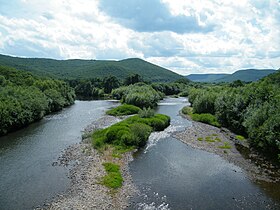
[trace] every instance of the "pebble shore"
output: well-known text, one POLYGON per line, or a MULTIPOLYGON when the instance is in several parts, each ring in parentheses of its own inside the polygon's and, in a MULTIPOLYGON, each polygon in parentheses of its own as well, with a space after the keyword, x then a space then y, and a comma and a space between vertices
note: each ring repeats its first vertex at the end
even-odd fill
POLYGON ((192 123, 191 126, 186 127, 184 131, 178 132, 172 135, 177 139, 191 146, 191 147, 207 151, 218 155, 230 162, 238 166, 244 170, 251 179, 257 181, 276 182, 280 183, 280 169, 278 168, 255 151, 249 148, 249 145, 246 139, 242 141, 236 139, 236 135, 227 129, 223 128, 219 128, 206 124, 200 122, 192 121, 189 117, 182 114, 183 117, 187 117, 192 123), (208 141, 204 141, 207 137, 213 139, 218 138, 219 141, 212 142, 208 141), (224 146, 225 143, 231 147, 228 149, 223 149, 218 147, 224 146))
MULTIPOLYGON (((137 192, 132 180, 129 170, 128 163, 133 160, 132 152, 124 153, 121 158, 113 158, 109 149, 101 153, 92 148, 90 138, 84 138, 79 144, 75 144, 66 149, 63 155, 53 164, 64 166, 72 165, 70 171, 69 176, 71 180, 71 185, 67 192, 61 195, 57 195, 53 201, 49 203, 45 203, 41 209, 48 209, 52 210, 57 209, 114 209, 125 209, 129 203, 129 198, 137 192), (120 189, 116 190, 109 189, 101 184, 100 183, 101 178, 106 175, 103 164, 105 162, 113 162, 120 165, 122 175, 124 180, 123 185, 120 189)), ((95 129, 107 127, 121 120, 117 117, 106 116, 88 126, 85 130, 84 136, 95 129)))

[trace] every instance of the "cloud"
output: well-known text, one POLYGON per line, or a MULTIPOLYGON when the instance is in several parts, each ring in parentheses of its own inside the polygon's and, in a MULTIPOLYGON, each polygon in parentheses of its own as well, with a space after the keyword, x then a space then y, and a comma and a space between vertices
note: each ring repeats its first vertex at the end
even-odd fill
POLYGON ((66 0, 62 1, 52 0, 47 1, 39 0, 0 0, 0 53, 28 57, 44 57, 62 59, 76 58, 87 59, 112 59, 117 60, 132 57, 138 57, 150 61, 184 75, 191 73, 216 72, 232 72, 238 69, 247 68, 280 68, 280 1, 273 0, 267 1, 255 0, 233 1, 211 0, 202 2, 195 0, 184 1, 180 0, 122 0, 118 1, 108 0, 66 0))
POLYGON ((163 3, 159 0, 132 0, 121 0, 117 1, 113 0, 101 0, 99 6, 100 10, 104 12, 108 15, 112 17, 117 22, 126 27, 130 28, 139 32, 150 32, 171 31, 182 34, 184 33, 197 32, 208 32, 213 30, 213 25, 205 26, 200 26, 197 17, 192 14, 187 16, 185 15, 172 15, 169 10, 166 4, 163 3))

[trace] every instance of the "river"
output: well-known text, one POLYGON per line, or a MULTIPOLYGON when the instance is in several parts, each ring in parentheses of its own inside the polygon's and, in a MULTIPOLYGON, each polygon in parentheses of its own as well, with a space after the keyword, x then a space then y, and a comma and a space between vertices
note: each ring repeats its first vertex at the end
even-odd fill
POLYGON ((191 122, 183 118, 179 114, 179 110, 188 102, 182 98, 175 99, 167 98, 160 103, 157 112, 169 115, 171 118, 171 125, 165 131, 152 134, 146 147, 135 154, 134 161, 130 163, 131 174, 135 184, 140 191, 140 194, 132 198, 130 207, 127 209, 143 209, 147 210, 160 209, 177 209, 175 210, 192 209, 212 210, 221 209, 250 209, 254 210, 269 209, 278 209, 280 201, 274 200, 266 193, 276 191, 277 185, 272 185, 267 189, 262 188, 248 179, 245 172, 241 168, 229 163, 217 155, 200 150, 194 149, 171 136, 172 132, 181 130, 186 126, 190 126, 191 122))
POLYGON ((52 163, 55 162, 67 147, 73 144, 81 141, 82 130, 88 125, 102 116, 108 108, 116 105, 115 101, 76 101, 74 105, 65 109, 60 112, 46 116, 41 121, 34 123, 23 129, 0 138, 0 209, 6 210, 25 209, 31 209, 42 204, 45 200, 50 199, 56 194, 64 192, 69 187, 70 181, 68 177, 69 167, 53 166, 52 163))
MULTIPOLYGON (((171 119, 171 125, 165 131, 151 134, 146 147, 135 154, 134 160, 130 164, 130 170, 135 184, 141 193, 131 199, 131 204, 127 209, 240 209, 264 209, 272 207, 279 208, 279 205, 275 207, 276 200, 273 200, 275 196, 270 197, 268 192, 273 192, 273 184, 267 189, 249 180, 243 170, 214 154, 192 148, 171 136, 171 132, 182 130, 186 126, 190 126, 191 122, 178 115, 179 111, 188 102, 183 98, 174 99, 166 98, 159 104, 157 112, 169 115, 171 119)), ((77 101, 74 105, 60 112, 50 115, 39 121, 21 130, 0 138, 0 209, 32 209, 50 199, 58 193, 62 193, 70 186, 69 167, 53 166, 53 162, 57 161, 67 147, 81 141, 81 132, 87 125, 101 117, 107 109, 116 105, 114 101, 77 101)))

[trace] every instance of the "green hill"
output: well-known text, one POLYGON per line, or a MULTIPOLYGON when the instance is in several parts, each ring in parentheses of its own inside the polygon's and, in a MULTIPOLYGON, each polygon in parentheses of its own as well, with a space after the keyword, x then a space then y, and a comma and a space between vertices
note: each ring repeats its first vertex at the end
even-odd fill
POLYGON ((247 69, 243 70, 239 70, 235 72, 232 74, 191 74, 185 77, 192 81, 197 82, 213 82, 217 83, 222 82, 232 82, 238 80, 240 80, 246 82, 256 81, 268 75, 276 72, 278 70, 270 69, 247 69))
POLYGON ((222 78, 228 75, 229 74, 189 74, 191 75, 187 75, 186 78, 192 80, 190 81, 199 82, 213 82, 218 79, 222 78))
POLYGON ((182 79, 182 76, 162 67, 158 66, 137 58, 132 58, 119 61, 88 60, 73 59, 67 60, 59 60, 40 58, 25 58, 13 57, 4 55, 0 55, 0 66, 9 66, 14 68, 28 71, 40 76, 49 76, 60 79, 78 79, 101 78, 105 77, 110 75, 115 76, 120 79, 123 79, 128 76, 136 73, 142 76, 146 80, 156 82, 165 82, 174 81, 178 79, 182 79))
POLYGON ((247 82, 256 81, 268 75, 276 72, 276 70, 272 69, 248 69, 244 70, 239 70, 230 75, 224 77, 220 79, 215 80, 214 82, 232 82, 236 80, 239 80, 247 82))

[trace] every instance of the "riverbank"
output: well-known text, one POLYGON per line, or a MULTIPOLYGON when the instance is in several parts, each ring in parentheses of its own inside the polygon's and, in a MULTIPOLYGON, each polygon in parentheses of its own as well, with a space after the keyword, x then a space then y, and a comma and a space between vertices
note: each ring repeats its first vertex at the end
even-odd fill
POLYGON ((69 176, 71 180, 71 185, 67 192, 61 195, 59 195, 50 203, 45 203, 42 209, 123 209, 128 206, 129 198, 136 193, 136 189, 132 181, 128 166, 129 162, 133 160, 132 152, 128 152, 124 154, 119 158, 112 157, 112 151, 109 149, 101 153, 94 149, 91 144, 91 140, 88 134, 89 133, 96 129, 107 127, 121 120, 119 118, 106 116, 88 126, 85 130, 83 142, 73 145, 66 149, 64 153, 54 165, 66 166, 71 165, 69 176), (110 189, 100 184, 101 178, 106 175, 103 163, 110 162, 120 165, 122 176, 124 181, 122 187, 117 190, 110 189))
POLYGON ((247 172, 249 178, 255 181, 275 182, 280 183, 280 169, 268 161, 261 155, 249 148, 249 145, 246 139, 242 140, 238 140, 235 134, 224 128, 219 128, 206 124, 199 122, 194 121, 190 119, 190 117, 186 116, 181 113, 182 116, 187 118, 192 122, 191 126, 186 127, 184 131, 174 133, 174 137, 179 140, 191 146, 191 147, 207 151, 211 153, 215 153, 228 161, 238 166, 247 172))

